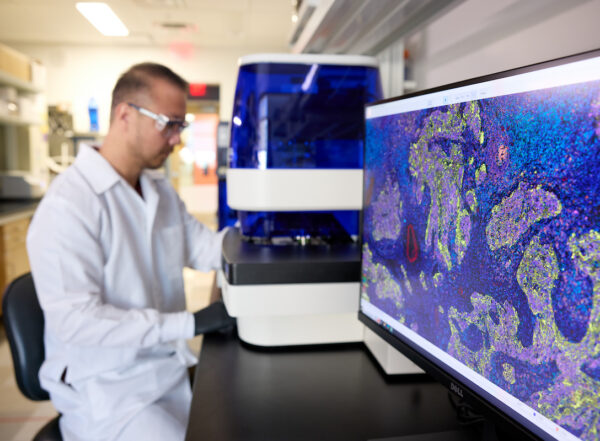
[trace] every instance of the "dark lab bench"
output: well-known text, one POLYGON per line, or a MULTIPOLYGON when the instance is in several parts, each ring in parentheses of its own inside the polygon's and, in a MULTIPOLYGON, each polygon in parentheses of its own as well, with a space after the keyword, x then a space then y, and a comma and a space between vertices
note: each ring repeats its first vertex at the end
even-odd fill
POLYGON ((24 216, 29 215, 34 212, 41 199, 0 199, 0 217, 11 215, 18 215, 23 214, 24 216))
POLYGON ((213 334, 205 336, 195 375, 192 404, 186 440, 235 441, 297 440, 358 441, 429 432, 441 432, 458 428, 456 413, 450 404, 447 390, 425 375, 399 376, 385 376, 362 343, 338 345, 327 345, 270 350, 252 347, 240 342, 236 335, 213 334))
MULTIPOLYGON (((26 247, 26 237, 30 220, 34 213, 39 201, 30 199, 24 200, 6 200, 0 199, 0 249, 2 249, 2 253, 0 253, 0 305, 2 298, 5 287, 14 279, 19 276, 30 271, 26 247)), ((0 315, 2 314, 2 310, 0 306, 0 315)))

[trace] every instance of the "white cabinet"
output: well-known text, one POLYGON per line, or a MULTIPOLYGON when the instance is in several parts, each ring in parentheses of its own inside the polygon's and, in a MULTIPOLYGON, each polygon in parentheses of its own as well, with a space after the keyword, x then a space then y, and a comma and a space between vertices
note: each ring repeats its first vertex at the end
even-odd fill
POLYGON ((45 134, 47 106, 43 89, 40 87, 0 70, 0 172, 17 171, 24 173, 46 183, 48 178, 47 166, 48 146, 45 134))

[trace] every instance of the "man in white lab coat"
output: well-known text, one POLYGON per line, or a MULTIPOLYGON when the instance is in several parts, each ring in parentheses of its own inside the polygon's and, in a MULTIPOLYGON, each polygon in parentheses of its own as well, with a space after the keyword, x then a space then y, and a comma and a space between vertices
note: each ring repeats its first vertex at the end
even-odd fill
POLYGON ((180 132, 185 126, 187 86, 185 81, 161 64, 144 63, 132 67, 120 77, 113 91, 110 129, 101 147, 82 146, 73 165, 55 179, 35 213, 27 238, 27 245, 34 281, 45 318, 46 359, 40 371, 41 384, 48 391, 57 410, 62 413, 60 427, 65 440, 183 440, 192 396, 186 369, 197 361, 184 342, 196 334, 231 326, 233 322, 220 302, 194 314, 186 311, 182 270, 185 265, 204 271, 219 268, 223 232, 215 234, 188 214, 183 203, 164 177, 155 172, 180 141, 180 132))

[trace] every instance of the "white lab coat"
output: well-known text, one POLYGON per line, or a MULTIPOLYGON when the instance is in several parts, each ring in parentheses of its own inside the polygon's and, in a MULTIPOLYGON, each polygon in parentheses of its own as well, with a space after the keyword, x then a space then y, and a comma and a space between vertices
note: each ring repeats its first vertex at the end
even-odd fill
MULTIPOLYGON (((183 406, 171 405, 182 414, 174 416, 185 422, 191 397, 185 369, 197 361, 184 342, 194 334, 193 314, 186 311, 182 270, 185 265, 205 271, 220 267, 222 233, 212 232, 188 214, 183 203, 166 180, 154 172, 146 171, 140 177, 143 200, 94 148, 83 145, 73 165, 54 180, 34 215, 27 237, 27 245, 33 277, 45 318, 45 339, 46 359, 40 371, 41 384, 48 391, 57 410, 62 413, 61 426, 65 440, 116 440, 135 417, 152 404, 185 402, 183 406), (60 380, 66 368, 66 379, 60 380)), ((128 432, 128 439, 148 440, 159 438, 150 425, 138 424, 139 428, 128 432)))

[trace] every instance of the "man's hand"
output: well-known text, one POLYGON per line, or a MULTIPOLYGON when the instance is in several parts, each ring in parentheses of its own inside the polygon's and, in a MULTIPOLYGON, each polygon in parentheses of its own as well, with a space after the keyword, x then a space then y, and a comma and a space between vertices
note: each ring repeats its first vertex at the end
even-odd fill
POLYGON ((221 330, 225 331, 234 327, 236 323, 236 319, 229 316, 222 301, 218 301, 194 313, 195 327, 195 335, 203 334, 221 330))

